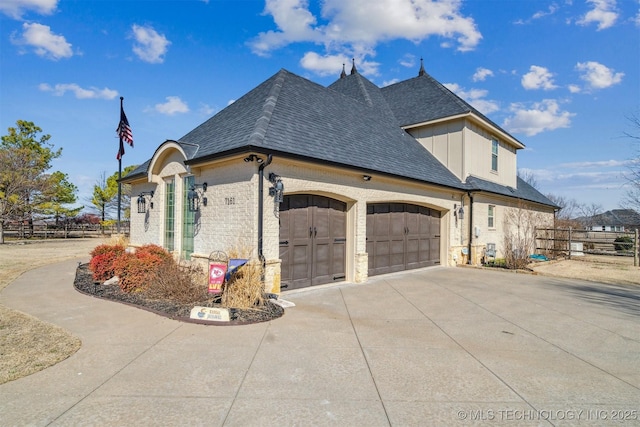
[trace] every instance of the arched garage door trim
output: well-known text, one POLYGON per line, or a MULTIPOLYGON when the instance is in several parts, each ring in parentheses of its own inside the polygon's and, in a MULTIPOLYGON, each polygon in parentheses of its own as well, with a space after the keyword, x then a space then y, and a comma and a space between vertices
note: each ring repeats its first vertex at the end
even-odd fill
POLYGON ((367 205, 367 237, 368 271, 369 276, 430 266, 440 264, 440 237, 441 215, 440 211, 422 206, 404 203, 374 203, 367 205))

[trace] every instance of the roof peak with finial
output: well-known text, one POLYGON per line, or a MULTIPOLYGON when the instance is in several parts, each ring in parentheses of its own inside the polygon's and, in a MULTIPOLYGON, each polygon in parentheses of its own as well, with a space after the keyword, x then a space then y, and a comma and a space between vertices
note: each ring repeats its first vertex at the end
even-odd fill
POLYGON ((345 65, 343 62, 343 66, 342 71, 340 75, 340 77, 341 79, 346 77, 347 75, 345 69, 345 65))
POLYGON ((424 68, 423 59, 421 56, 420 60, 421 66, 420 64, 419 76, 424 76, 426 73, 424 68))
POLYGON ((357 74, 358 72, 355 63, 355 58, 352 58, 352 68, 350 74, 357 74))

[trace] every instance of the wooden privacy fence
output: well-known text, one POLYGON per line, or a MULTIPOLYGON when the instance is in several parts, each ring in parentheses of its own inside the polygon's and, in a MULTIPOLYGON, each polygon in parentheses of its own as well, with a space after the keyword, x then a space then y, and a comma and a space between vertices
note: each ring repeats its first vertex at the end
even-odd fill
MULTIPOLYGON (((4 226, 4 234, 5 238, 14 239, 24 239, 28 238, 41 239, 67 238, 90 237, 96 237, 102 235, 106 235, 117 234, 117 225, 102 226, 98 224, 63 224, 56 226, 48 224, 19 225, 11 224, 4 226)), ((129 235, 129 222, 122 222, 120 225, 120 233, 129 235)))
POLYGON ((552 258, 562 255, 567 256, 570 260, 571 256, 582 256, 586 254, 616 256, 627 256, 634 257, 634 266, 638 266, 639 242, 638 230, 631 232, 607 232, 580 230, 575 229, 571 228, 536 228, 536 248, 538 252, 552 258))

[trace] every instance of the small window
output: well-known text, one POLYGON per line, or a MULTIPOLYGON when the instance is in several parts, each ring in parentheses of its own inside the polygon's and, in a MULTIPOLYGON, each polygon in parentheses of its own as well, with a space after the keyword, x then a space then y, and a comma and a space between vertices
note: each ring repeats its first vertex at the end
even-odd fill
POLYGON ((494 216, 495 214, 495 206, 491 205, 489 205, 488 208, 488 228, 494 228, 495 220, 494 216))
POLYGON ((491 166, 491 170, 495 172, 499 171, 498 170, 498 152, 499 144, 497 140, 493 138, 492 143, 492 149, 491 166))

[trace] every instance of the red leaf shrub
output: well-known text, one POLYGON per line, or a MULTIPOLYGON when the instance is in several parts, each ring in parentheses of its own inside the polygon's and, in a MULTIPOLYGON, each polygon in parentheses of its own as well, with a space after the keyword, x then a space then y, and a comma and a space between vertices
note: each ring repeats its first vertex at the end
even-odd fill
POLYGON ((120 245, 108 245, 100 245, 93 249, 90 254, 92 258, 89 265, 90 270, 93 272, 93 279, 98 282, 102 282, 111 278, 115 275, 114 266, 115 261, 122 255, 125 253, 125 248, 120 245))
POLYGON ((126 253, 117 258, 114 264, 114 270, 119 279, 119 285, 122 291, 126 293, 142 290, 155 280, 162 266, 169 263, 174 263, 172 256, 164 249, 156 245, 146 245, 136 250, 135 254, 126 253))
POLYGON ((147 254, 154 255, 166 261, 173 261, 172 255, 166 250, 162 247, 154 244, 147 244, 137 249, 135 253, 139 257, 143 257, 147 255, 147 254))

